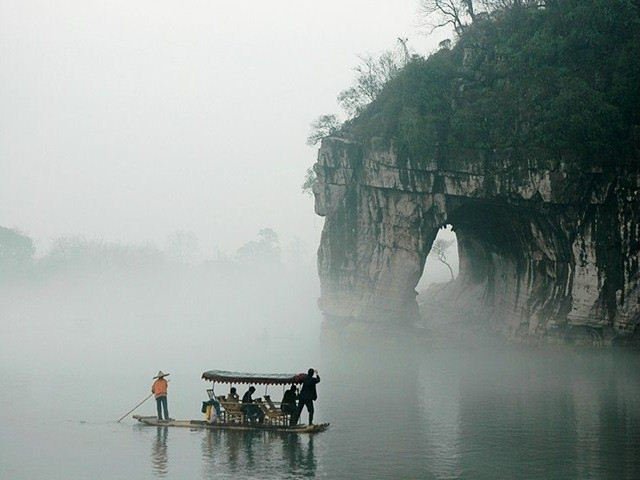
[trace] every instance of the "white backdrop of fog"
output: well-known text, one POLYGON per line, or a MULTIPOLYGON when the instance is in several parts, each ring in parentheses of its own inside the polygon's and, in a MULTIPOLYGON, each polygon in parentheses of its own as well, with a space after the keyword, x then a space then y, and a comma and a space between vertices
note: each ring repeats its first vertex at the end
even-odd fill
MULTIPOLYGON (((337 112, 336 94, 350 86, 359 54, 376 54, 397 46, 397 37, 409 38, 409 47, 426 56, 442 37, 425 37, 417 12, 417 2, 375 1, 172 2, 162 1, 0 1, 0 226, 19 230, 36 241, 38 257, 13 276, 0 274, 0 357, 3 377, 45 366, 52 371, 67 373, 75 384, 88 385, 95 374, 116 378, 131 368, 121 392, 123 404, 138 396, 140 378, 161 367, 172 369, 175 380, 193 378, 193 395, 201 395, 197 371, 216 361, 228 368, 281 371, 323 365, 320 350, 297 342, 316 337, 319 315, 316 303, 319 288, 314 259, 323 221, 313 213, 312 199, 300 192, 305 170, 315 161, 316 149, 305 145, 310 123, 321 114, 337 112), (277 232, 277 242, 255 242, 265 227, 277 232)), ((11 376, 16 390, 31 389, 37 380, 11 376)))
MULTIPOLYGON (((313 259, 323 221, 313 213, 312 199, 300 192, 305 170, 315 161, 316 149, 305 144, 310 122, 320 114, 337 112, 336 95, 351 84, 359 54, 376 54, 397 46, 397 37, 408 38, 411 49, 426 56, 442 37, 425 37, 414 1, 299 2, 135 1, 0 1, 0 226, 17 229, 36 241, 38 258, 27 260, 18 273, 0 275, 0 360, 17 372, 44 365, 74 373, 97 369, 108 376, 132 366, 139 374, 168 364, 177 374, 212 361, 208 343, 227 355, 225 365, 251 370, 270 339, 310 338, 318 325, 318 280, 313 259), (258 232, 273 229, 276 241, 261 241, 258 232), (247 357, 245 346, 259 350, 247 357)), ((302 359, 292 350, 263 367, 283 372, 302 359)), ((303 365, 323 363, 310 352, 303 365)))
POLYGON ((430 53, 447 32, 427 37, 418 19, 418 1, 294 1, 248 2, 140 0, 136 1, 0 1, 0 225, 17 229, 35 239, 41 255, 57 237, 72 235, 129 243, 151 242, 162 247, 172 231, 194 232, 205 258, 221 251, 232 253, 264 227, 274 228, 284 244, 297 237, 313 252, 318 242, 323 220, 313 214, 312 199, 300 193, 305 170, 315 161, 316 149, 304 145, 310 124, 319 114, 337 112, 336 95, 351 84, 358 54, 377 53, 394 47, 398 36, 409 38, 409 46, 422 55, 430 53))

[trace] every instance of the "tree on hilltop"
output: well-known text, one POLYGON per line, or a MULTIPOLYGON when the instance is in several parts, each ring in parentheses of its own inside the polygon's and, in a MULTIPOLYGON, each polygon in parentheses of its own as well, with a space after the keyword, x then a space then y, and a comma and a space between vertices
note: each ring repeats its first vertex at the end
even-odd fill
POLYGON ((342 125, 335 114, 326 114, 324 115, 320 115, 316 120, 311 123, 311 130, 306 143, 311 146, 315 145, 325 138, 337 133, 342 125))
POLYGON ((489 14, 498 10, 503 10, 514 7, 515 8, 526 6, 542 7, 548 3, 548 0, 421 0, 420 4, 420 8, 423 15, 428 20, 428 24, 432 27, 432 31, 440 27, 451 26, 458 35, 461 35, 467 27, 483 14, 489 14))
MULTIPOLYGON (((376 57, 369 55, 358 56, 362 62, 354 68, 356 76, 353 86, 343 91, 338 95, 338 102, 350 118, 358 116, 364 109, 368 105, 377 99, 386 84, 397 75, 404 65, 406 61, 399 58, 398 54, 392 51, 387 51, 376 57)), ((403 48, 402 55, 406 57, 406 39, 401 42, 403 48)))

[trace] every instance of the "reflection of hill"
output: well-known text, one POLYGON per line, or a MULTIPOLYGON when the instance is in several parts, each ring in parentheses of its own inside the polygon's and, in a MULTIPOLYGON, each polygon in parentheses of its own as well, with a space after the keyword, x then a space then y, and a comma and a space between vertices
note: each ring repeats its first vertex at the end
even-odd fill
POLYGON ((633 412, 637 406, 637 381, 630 382, 637 360, 623 355, 593 356, 587 353, 570 353, 566 351, 548 352, 542 357, 538 352, 511 354, 501 352, 496 355, 488 352, 463 373, 460 381, 459 434, 462 468, 469 478, 548 478, 549 472, 554 472, 554 478, 588 478, 604 468, 608 473, 617 472, 612 478, 634 478, 633 469, 638 457, 630 453, 637 450, 637 430, 633 412))
POLYGON ((330 478, 429 478, 421 474, 426 471, 425 452, 428 445, 420 405, 424 394, 418 381, 419 365, 417 353, 424 345, 417 346, 415 337, 389 331, 376 333, 372 331, 338 327, 331 331, 324 329, 323 346, 327 361, 321 373, 322 381, 318 387, 318 401, 315 407, 319 417, 331 419, 331 427, 328 433, 336 439, 324 445, 320 443, 324 457, 349 459, 348 467, 341 463, 323 465, 330 478), (375 474, 371 468, 372 464, 376 465, 375 474))

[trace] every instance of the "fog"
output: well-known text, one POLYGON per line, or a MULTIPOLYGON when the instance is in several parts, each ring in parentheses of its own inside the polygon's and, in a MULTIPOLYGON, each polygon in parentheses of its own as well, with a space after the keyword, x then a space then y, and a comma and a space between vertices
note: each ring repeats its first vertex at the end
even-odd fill
MULTIPOLYGON (((305 145, 310 123, 321 113, 340 113, 335 96, 352 82, 359 55, 395 48, 398 37, 408 38, 411 47, 426 54, 438 43, 437 35, 429 39, 417 19, 415 2, 243 2, 196 1, 190 2, 0 1, 0 224, 32 239, 37 251, 24 272, 0 271, 0 311, 3 336, 2 360, 18 369, 46 369, 74 372, 98 368, 102 374, 115 375, 130 370, 147 373, 162 367, 196 377, 199 369, 212 368, 210 351, 189 351, 189 339, 197 335, 225 339, 216 349, 231 345, 224 367, 254 370, 261 353, 249 355, 239 348, 245 342, 253 347, 282 334, 302 338, 319 329, 320 317, 315 303, 320 293, 314 258, 323 221, 313 213, 313 199, 301 191, 305 170, 315 162, 316 148, 305 145), (269 228, 278 236, 272 252, 253 251, 260 231, 269 228)), ((310 358, 301 365, 283 362, 272 366, 284 370, 305 368, 310 358)))
MULTIPOLYGON (((637 356, 627 352, 578 350, 550 347, 534 349, 508 345, 498 339, 476 338, 470 342, 405 331, 366 332, 359 328, 335 329, 323 324, 316 303, 319 285, 313 264, 287 247, 277 248, 273 236, 264 232, 231 257, 199 261, 170 241, 166 250, 72 239, 63 242, 0 285, 0 373, 4 382, 0 394, 0 477, 16 479, 119 478, 312 478, 495 478, 496 471, 506 478, 581 478, 600 473, 593 478, 633 478, 638 468, 640 393, 637 356), (211 368, 258 372, 294 372, 315 366, 322 377, 316 409, 316 422, 332 422, 329 430, 315 436, 140 427, 131 418, 115 421, 148 395, 152 378, 159 369, 169 373, 169 412, 176 419, 201 419, 200 406, 211 384, 200 379, 201 372, 211 368)), ((269 394, 279 401, 282 388, 258 386, 257 395, 269 394)), ((134 412, 153 416, 156 407, 150 399, 134 412)), ((430 257, 424 277, 447 277, 448 272, 429 270, 430 257)), ((216 393, 226 393, 229 385, 216 384, 216 393)), ((440 237, 453 238, 453 233, 442 230, 440 237)))
MULTIPOLYGON (((411 50, 428 55, 446 32, 430 36, 418 19, 416 2, 240 2, 198 1, 186 2, 0 1, 0 224, 33 240, 36 250, 22 268, 0 270, 0 327, 3 333, 2 361, 18 370, 43 368, 77 373, 98 368, 102 374, 115 375, 128 370, 147 373, 162 367, 197 377, 197 370, 211 367, 211 352, 189 350, 189 339, 197 335, 227 339, 215 348, 229 348, 225 367, 254 370, 262 360, 259 352, 249 355, 239 348, 245 342, 254 348, 275 337, 300 338, 317 334, 321 320, 316 304, 319 293, 315 256, 323 220, 313 213, 313 199, 301 191, 304 173, 315 162, 316 148, 305 145, 310 123, 322 113, 340 113, 335 97, 352 82, 359 55, 397 48, 397 37, 407 38, 411 50), (277 235, 272 250, 266 252, 255 246, 265 228, 277 235)), ((314 358, 307 358, 270 365, 284 370, 305 368, 314 358)))
POLYGON ((417 18, 416 2, 299 2, 139 1, 135 2, 47 1, 0 1, 0 221, 0 225, 21 230, 36 240, 41 253, 58 237, 75 235, 129 243, 162 242, 174 231, 191 231, 199 238, 204 254, 212 255, 219 250, 232 253, 263 227, 274 228, 284 239, 301 238, 306 244, 317 245, 322 221, 313 214, 312 199, 300 193, 304 172, 315 161, 315 149, 305 145, 310 122, 323 113, 339 113, 335 96, 351 84, 359 55, 395 48, 398 36, 409 38, 409 47, 426 54, 436 46, 439 36, 427 37, 417 18))
POLYGON ((63 365, 78 369, 84 355, 105 344, 111 345, 114 361, 123 363, 109 367, 118 370, 151 355, 150 361, 157 362, 174 350, 189 346, 179 344, 185 339, 177 332, 182 328, 188 336, 198 332, 213 339, 264 340, 294 329, 308 329, 315 314, 315 298, 318 288, 312 265, 305 261, 282 262, 279 255, 272 258, 241 258, 195 263, 184 263, 167 258, 163 252, 137 251, 121 258, 113 254, 114 247, 103 247, 96 254, 110 258, 107 262, 97 262, 93 254, 75 246, 67 250, 67 255, 49 255, 33 265, 27 273, 16 274, 1 285, 3 324, 6 335, 23 335, 20 342, 9 342, 10 351, 4 350, 8 360, 22 358, 28 350, 28 365, 51 364, 69 361, 63 365), (47 342, 48 337, 58 337, 55 347, 47 342), (41 347, 31 352, 31 340, 41 347), (49 347, 55 348, 64 347, 62 352, 51 352, 49 347), (76 348, 78 355, 67 358, 76 348))

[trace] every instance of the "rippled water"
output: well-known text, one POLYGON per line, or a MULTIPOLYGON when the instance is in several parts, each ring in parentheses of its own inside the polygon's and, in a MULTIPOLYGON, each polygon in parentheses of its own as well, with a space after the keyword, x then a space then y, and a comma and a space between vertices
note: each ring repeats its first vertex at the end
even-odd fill
MULTIPOLYGON (((585 351, 558 348, 522 349, 497 344, 481 347, 435 345, 427 339, 406 336, 322 333, 318 323, 312 320, 298 332, 294 323, 280 331, 238 332, 238 325, 212 330, 205 318, 184 324, 156 318, 149 322, 111 323, 108 328, 94 326, 93 320, 69 319, 50 325, 22 319, 2 327, 0 345, 0 421, 0 479, 291 478, 315 477, 332 478, 594 478, 630 479, 640 477, 640 357, 629 352, 585 351), (199 408, 208 385, 199 378, 203 370, 214 368, 262 371, 303 371, 313 365, 321 373, 316 421, 332 423, 329 431, 313 436, 253 432, 245 433, 147 427, 136 425, 130 418, 118 424, 114 420, 146 396, 154 373, 160 368, 171 372, 169 408, 173 418, 200 418, 199 408)), ((152 415, 154 406, 150 400, 138 412, 152 415)), ((269 388, 273 398, 281 397, 282 388, 269 388)), ((217 393, 225 393, 227 386, 217 386, 217 393)))

